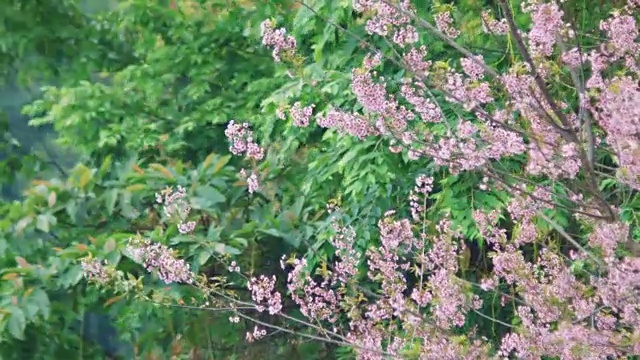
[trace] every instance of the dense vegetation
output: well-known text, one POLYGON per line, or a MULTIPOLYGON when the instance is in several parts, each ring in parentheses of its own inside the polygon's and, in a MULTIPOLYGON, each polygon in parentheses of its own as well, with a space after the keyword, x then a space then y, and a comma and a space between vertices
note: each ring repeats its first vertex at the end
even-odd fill
POLYGON ((496 355, 574 359, 640 355, 640 300, 637 275, 640 270, 640 153, 638 0, 591 3, 576 1, 456 1, 454 5, 428 1, 326 1, 130 0, 103 2, 64 0, 0 0, 0 77, 8 95, 2 103, 0 159, 0 359, 104 358, 187 359, 365 359, 394 358, 481 359, 496 355))

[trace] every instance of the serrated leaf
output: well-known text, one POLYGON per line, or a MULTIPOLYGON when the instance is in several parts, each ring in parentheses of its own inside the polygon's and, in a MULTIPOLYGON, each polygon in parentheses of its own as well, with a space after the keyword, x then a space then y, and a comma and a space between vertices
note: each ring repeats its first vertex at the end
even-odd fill
POLYGON ((50 316, 50 302, 49 298, 47 294, 44 290, 40 289, 35 289, 32 294, 31 299, 38 307, 43 317, 46 319, 50 316))
POLYGON ((11 335, 15 338, 20 340, 24 340, 24 331, 26 327, 26 318, 24 312, 19 307, 15 306, 10 306, 8 310, 10 315, 7 325, 9 331, 11 335))

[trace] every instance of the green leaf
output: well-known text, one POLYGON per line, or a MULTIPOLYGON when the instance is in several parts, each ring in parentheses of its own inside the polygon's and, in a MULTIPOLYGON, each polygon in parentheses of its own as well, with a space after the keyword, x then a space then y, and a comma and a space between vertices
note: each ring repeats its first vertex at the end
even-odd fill
POLYGON ((248 246, 248 242, 246 239, 238 237, 234 238, 232 238, 231 241, 233 243, 239 245, 244 248, 245 248, 248 246))
POLYGON ((30 321, 34 321, 39 309, 36 303, 28 302, 23 305, 23 306, 26 319, 30 321))
POLYGON ((298 231, 295 231, 288 233, 284 238, 285 241, 292 246, 296 248, 300 246, 302 238, 302 234, 298 231))
POLYGON ((234 247, 230 246, 225 246, 225 248, 224 250, 226 254, 233 255, 237 255, 241 254, 241 251, 238 249, 234 247))
POLYGON ((93 174, 92 170, 82 164, 78 164, 72 172, 72 176, 77 180, 73 183, 81 189, 85 188, 89 182, 93 174))
POLYGON ((59 284, 64 288, 68 288, 76 285, 82 279, 83 275, 83 271, 80 265, 76 265, 78 266, 74 266, 63 274, 59 279, 59 284))
POLYGON ((220 240, 220 236, 222 232, 223 228, 216 226, 216 224, 211 224, 208 230, 207 235, 207 239, 211 241, 216 241, 216 242, 220 240))
POLYGON ((110 168, 112 164, 113 159, 111 155, 108 155, 104 160, 98 171, 99 175, 102 176, 107 173, 107 172, 110 168))
POLYGON ((276 229, 258 229, 257 232, 260 233, 272 236, 278 238, 284 238, 285 236, 286 235, 276 229))
POLYGON ((121 197, 119 202, 122 215, 130 219, 131 219, 135 218, 137 213, 135 209, 132 205, 132 193, 128 191, 122 191, 121 193, 121 197))
POLYGON ((170 244, 172 245, 176 245, 182 243, 196 243, 197 241, 196 237, 183 235, 177 235, 179 236, 175 236, 170 239, 170 244))
POLYGON ((205 264, 209 259, 211 257, 211 253, 208 251, 203 251, 198 254, 198 258, 197 260, 199 265, 201 266, 205 264))
POLYGON ((112 251, 105 257, 105 261, 106 259, 110 265, 117 266, 117 265, 120 261, 122 256, 121 252, 117 251, 112 251))
POLYGON ((26 318, 24 312, 19 307, 11 305, 8 309, 10 315, 7 326, 10 333, 13 337, 20 340, 24 340, 24 331, 26 327, 26 318))
POLYGON ((75 201, 71 201, 66 205, 65 210, 67 214, 70 218, 73 223, 77 223, 78 219, 77 218, 77 204, 75 201))
POLYGON ((113 189, 106 191, 104 195, 105 200, 105 204, 107 212, 108 215, 112 215, 114 211, 117 199, 118 199, 118 189, 113 189))
POLYGON ((49 220, 47 215, 42 214, 37 216, 37 221, 36 228, 41 231, 47 233, 50 231, 50 225, 49 220))
POLYGON ((220 254, 224 254, 225 252, 225 245, 222 243, 213 243, 212 245, 214 250, 218 253, 220 254))
POLYGON ((206 171, 213 161, 216 156, 216 154, 215 153, 211 153, 206 157, 204 161, 201 165, 201 171, 206 171))
POLYGON ((0 258, 4 257, 5 255, 5 253, 8 247, 7 239, 1 236, 0 237, 0 258))
POLYGON ((226 155, 227 156, 221 156, 218 160, 213 166, 212 169, 212 173, 215 174, 219 172, 230 160, 230 156, 226 155))
POLYGON ((47 294, 44 290, 40 289, 34 290, 30 296, 31 300, 38 305, 39 310, 44 318, 47 319, 50 315, 50 303, 49 298, 47 294))
POLYGON ((238 255, 242 252, 241 251, 233 247, 225 245, 226 244, 220 243, 214 243, 213 246, 214 251, 215 251, 220 254, 225 255, 238 255))
POLYGON ((304 196, 299 196, 301 197, 298 197, 291 210, 291 211, 295 214, 296 218, 300 218, 302 211, 305 199, 304 196))
POLYGON ((226 200, 225 196, 221 192, 214 188, 210 186, 203 186, 196 189, 196 196, 191 199, 194 210, 195 209, 213 210, 213 206, 217 204, 225 202, 226 200))

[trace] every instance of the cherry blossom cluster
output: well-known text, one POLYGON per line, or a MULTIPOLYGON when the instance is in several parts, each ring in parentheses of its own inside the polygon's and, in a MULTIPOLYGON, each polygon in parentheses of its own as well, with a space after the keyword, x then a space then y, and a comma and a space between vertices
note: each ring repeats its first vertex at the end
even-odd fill
POLYGON ((335 233, 333 237, 331 237, 330 241, 336 251, 337 259, 334 264, 334 270, 333 277, 334 281, 338 281, 345 283, 352 279, 358 275, 358 266, 361 260, 361 254, 354 246, 356 235, 355 231, 352 227, 340 225, 340 209, 336 205, 328 209, 331 214, 331 226, 335 233))
POLYGON ((426 201, 427 197, 433 189, 433 177, 429 177, 423 174, 417 177, 415 181, 415 186, 409 197, 411 214, 414 221, 421 221, 421 216, 426 210, 426 201))
POLYGON ((282 301, 280 293, 274 290, 276 283, 276 276, 269 278, 261 274, 258 278, 251 278, 247 288, 251 291, 251 295, 256 304, 256 308, 260 313, 266 310, 272 315, 277 314, 282 308, 282 301))
POLYGON ((178 186, 174 191, 172 188, 163 189, 160 193, 155 194, 157 204, 163 204, 163 211, 166 217, 170 219, 174 219, 178 221, 178 229, 181 234, 188 234, 194 231, 196 225, 196 221, 187 221, 191 208, 186 198, 187 196, 186 191, 182 186, 178 186))
POLYGON ((250 343, 261 339, 265 337, 267 333, 265 329, 262 329, 257 326, 255 326, 253 332, 247 332, 245 337, 246 341, 250 343))
MULTIPOLYGON (((248 159, 252 161, 261 161, 264 157, 264 149, 255 142, 252 131, 248 123, 244 123, 240 124, 230 121, 225 131, 226 136, 230 142, 229 150, 235 155, 243 155, 248 159)), ((249 174, 245 168, 242 168, 239 173, 240 178, 247 181, 248 189, 249 193, 253 193, 259 189, 259 183, 258 174, 253 170, 249 174)))
POLYGON ((435 15, 435 21, 437 28, 450 38, 455 39, 460 35, 460 31, 456 29, 453 25, 453 20, 449 11, 444 11, 435 15))
POLYGON ((294 126, 302 127, 306 127, 309 125, 313 112, 314 104, 308 106, 303 108, 300 102, 295 102, 290 111, 294 126))
POLYGON ((259 185, 258 178, 257 174, 253 171, 251 173, 247 173, 247 169, 241 169, 239 173, 240 178, 246 180, 249 193, 251 194, 258 190, 259 189, 259 185))
POLYGON ((297 44, 296 39, 292 36, 288 36, 284 28, 275 29, 275 23, 271 20, 265 20, 261 25, 262 41, 263 45, 274 48, 273 49, 272 55, 275 62, 280 62, 283 53, 290 56, 295 51, 297 44))
POLYGON ((483 30, 488 33, 495 35, 505 35, 509 32, 509 28, 506 19, 502 19, 499 21, 494 18, 489 11, 483 11, 481 15, 483 26, 483 30))
MULTIPOLYGON (((367 278, 380 286, 376 296, 364 292, 358 288, 358 274, 353 266, 344 266, 346 260, 356 265, 360 263, 361 256, 355 249, 355 233, 334 219, 333 226, 336 233, 331 241, 337 249, 337 257, 330 268, 333 273, 323 277, 324 281, 315 281, 309 274, 305 259, 293 259, 282 263, 283 267, 292 266, 288 279, 288 286, 292 297, 300 307, 302 313, 312 321, 324 321, 334 325, 341 314, 348 321, 350 330, 345 337, 356 347, 359 359, 386 359, 385 353, 396 358, 407 343, 408 339, 388 333, 388 322, 394 318, 400 320, 397 330, 425 340, 421 353, 426 355, 445 348, 451 358, 457 358, 463 354, 470 354, 479 358, 487 357, 486 348, 479 342, 473 342, 470 348, 463 347, 451 340, 442 329, 463 326, 467 311, 481 307, 482 302, 478 297, 467 295, 462 282, 455 276, 458 269, 457 260, 461 247, 456 239, 458 235, 450 230, 450 223, 444 222, 437 227, 439 235, 430 240, 424 233, 416 238, 410 221, 406 219, 395 220, 395 211, 389 211, 379 223, 381 245, 368 248, 365 255, 368 270, 367 278), (406 271, 415 266, 424 279, 416 287, 408 288, 406 271), (439 330, 423 326, 425 311, 437 320, 439 330), (392 342, 385 346, 383 340, 391 338, 392 342), (361 302, 362 296, 372 301, 361 302)), ((428 178, 420 177, 420 189, 428 188, 428 178)))
MULTIPOLYGON (((433 61, 420 39, 418 16, 409 1, 356 0, 352 7, 366 18, 365 31, 397 45, 392 56, 373 51, 365 57, 361 67, 352 70, 352 89, 363 111, 353 112, 329 107, 315 115, 317 125, 360 139, 379 136, 388 140, 392 152, 406 151, 411 160, 428 159, 452 172, 483 171, 486 175, 479 188, 488 192, 489 185, 509 188, 511 199, 506 205, 506 213, 475 211, 473 217, 483 239, 491 246, 492 273, 478 281, 477 289, 498 295, 504 308, 510 302, 520 323, 501 339, 495 358, 525 358, 602 359, 640 353, 640 262, 638 258, 621 256, 618 250, 628 241, 630 228, 597 189, 597 150, 615 154, 617 179, 640 190, 640 74, 637 14, 640 2, 633 0, 601 22, 594 38, 604 39, 598 47, 580 48, 576 30, 568 21, 561 1, 529 0, 521 2, 520 12, 530 15, 531 27, 518 30, 512 8, 501 0, 503 19, 482 11, 482 28, 490 37, 507 35, 522 57, 513 59, 511 67, 500 73, 489 65, 480 54, 465 51, 458 61, 433 61), (539 222, 548 219, 545 213, 556 208, 559 197, 572 202, 574 220, 592 231, 587 239, 575 239, 563 229, 558 230, 571 248, 568 256, 545 245, 549 234, 540 231, 539 222), (493 167, 500 159, 526 156, 523 176, 571 185, 562 194, 547 186, 514 183, 495 174, 493 167), (385 57, 403 66, 407 75, 399 84, 378 74, 378 68, 386 61, 385 57), (574 89, 557 96, 557 79, 569 73, 574 89), (506 215, 516 224, 512 234, 501 227, 500 221, 506 215), (525 248, 532 244, 541 246, 532 257, 525 248), (445 116, 444 105, 456 115, 445 116), (510 294, 500 292, 506 288, 513 290, 510 294)), ((462 340, 451 332, 464 325, 469 313, 481 311, 483 304, 469 281, 460 278, 459 258, 466 246, 446 219, 436 226, 436 234, 415 233, 425 209, 423 197, 433 190, 433 179, 421 175, 409 199, 411 219, 395 219, 396 213, 388 212, 378 224, 380 243, 361 252, 356 248, 356 232, 333 219, 335 258, 322 276, 313 276, 306 259, 283 260, 283 268, 290 267, 287 283, 291 296, 311 322, 335 324, 340 317, 350 325, 346 338, 355 345, 359 360, 399 357, 400 351, 420 338, 420 358, 489 359, 492 345, 472 331, 462 340), (357 288, 360 265, 367 266, 367 279, 378 286, 374 294, 357 288), (416 285, 408 286, 408 272, 419 279, 416 285)), ((430 31, 454 46, 461 33, 452 6, 437 10, 430 31)), ((311 123, 298 102, 295 116, 305 127, 311 123)))
POLYGON ((280 264, 284 270, 288 264, 294 268, 288 273, 287 286, 291 297, 300 308, 301 313, 310 319, 316 319, 319 321, 328 321, 334 324, 338 319, 340 309, 339 304, 340 296, 338 290, 332 287, 336 284, 335 280, 325 275, 320 283, 312 279, 307 270, 307 263, 305 259, 295 259, 285 262, 283 257, 280 264))
POLYGON ((174 283, 185 283, 190 284, 194 282, 195 277, 194 273, 190 270, 190 266, 185 260, 177 258, 172 250, 163 244, 153 242, 148 239, 144 239, 140 237, 134 237, 129 240, 127 248, 130 257, 136 262, 144 266, 147 271, 152 273, 156 273, 160 280, 167 284, 174 283))
POLYGON ((111 280, 107 270, 105 267, 107 264, 106 260, 101 261, 100 259, 94 259, 85 259, 81 261, 81 266, 83 271, 84 277, 91 281, 101 284, 105 284, 111 280))
POLYGON ((264 155, 264 151, 254 140, 253 134, 248 123, 239 124, 232 120, 227 126, 225 133, 231 144, 229 149, 233 155, 245 155, 247 158, 259 161, 263 159, 264 155))

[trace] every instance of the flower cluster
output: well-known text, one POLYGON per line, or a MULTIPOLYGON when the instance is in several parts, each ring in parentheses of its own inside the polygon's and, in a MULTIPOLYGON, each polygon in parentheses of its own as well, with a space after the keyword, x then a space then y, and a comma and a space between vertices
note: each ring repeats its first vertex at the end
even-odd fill
POLYGON ((449 11, 446 11, 439 13, 435 16, 435 20, 437 28, 450 38, 455 39, 460 35, 460 31, 453 27, 453 20, 449 11))
MULTIPOLYGON (((261 161, 264 157, 264 149, 255 142, 253 136, 253 131, 251 131, 248 123, 238 124, 231 120, 224 133, 231 143, 229 150, 235 155, 245 155, 249 160, 256 161, 261 161)), ((239 177, 247 181, 248 189, 249 193, 253 193, 259 189, 259 181, 258 176, 253 170, 249 175, 246 169, 240 169, 239 177)))
POLYGON ((232 261, 230 265, 228 267, 228 271, 231 272, 240 272, 240 268, 237 264, 236 261, 232 261))
POLYGON ((358 268, 361 258, 361 254, 354 246, 356 235, 355 230, 351 227, 346 227, 341 225, 338 216, 340 209, 335 206, 328 210, 332 213, 331 224, 335 234, 330 240, 336 251, 337 259, 334 264, 333 280, 345 283, 352 279, 358 275, 358 268))
POLYGON ((252 299, 257 303, 256 309, 260 312, 267 310, 272 315, 277 314, 282 308, 281 297, 280 293, 274 290, 276 282, 276 277, 269 278, 263 275, 262 274, 259 278, 251 278, 247 288, 251 291, 252 299))
POLYGON ((300 102, 295 102, 291 109, 291 114, 293 121, 294 126, 302 127, 306 127, 309 125, 311 116, 313 112, 314 104, 303 108, 300 102))
POLYGON ((286 29, 283 28, 275 29, 275 23, 271 20, 266 20, 261 24, 262 42, 265 45, 273 48, 272 56, 276 62, 280 62, 283 53, 290 57, 294 52, 297 46, 297 43, 294 37, 286 35, 286 29))
POLYGON ((239 124, 232 120, 226 127, 225 134, 231 143, 229 149, 233 155, 245 155, 247 158, 259 161, 263 159, 264 155, 264 150, 254 141, 253 132, 251 131, 248 123, 239 124))
POLYGON ((423 174, 418 176, 415 180, 415 186, 409 197, 410 202, 410 206, 412 217, 414 221, 421 221, 421 216, 426 210, 426 201, 427 197, 433 189, 433 177, 429 177, 423 174))
POLYGON ((109 275, 108 270, 104 267, 108 264, 106 260, 101 261, 98 259, 85 259, 81 261, 81 265, 83 272, 84 276, 89 280, 101 284, 105 284, 109 282, 111 278, 109 275))
POLYGON ((196 226, 196 221, 187 221, 191 209, 186 199, 186 191, 182 186, 178 186, 175 190, 168 188, 163 190, 159 193, 155 193, 156 203, 164 205, 163 210, 166 217, 178 221, 178 229, 181 234, 188 234, 194 231, 196 226))
POLYGON ((241 178, 247 181, 248 190, 250 194, 251 194, 258 190, 259 186, 258 175, 253 171, 249 174, 248 174, 246 169, 242 168, 239 173, 240 177, 241 178))
POLYGON ((267 333, 265 329, 261 329, 256 326, 255 325, 253 332, 247 332, 245 337, 246 341, 251 343, 252 342, 259 340, 265 337, 267 333))
POLYGON ((190 269, 189 264, 185 260, 176 258, 174 252, 163 244, 155 243, 148 239, 143 239, 140 237, 134 237, 129 240, 127 250, 131 258, 136 262, 144 266, 147 271, 157 274, 159 278, 167 284, 174 283, 185 283, 190 284, 194 282, 195 276, 190 269))
POLYGON ((483 11, 481 15, 483 26, 483 30, 488 33, 495 35, 506 35, 509 31, 508 25, 506 19, 497 20, 491 16, 490 11, 483 11))

